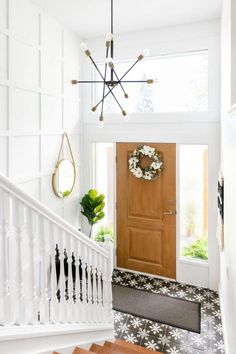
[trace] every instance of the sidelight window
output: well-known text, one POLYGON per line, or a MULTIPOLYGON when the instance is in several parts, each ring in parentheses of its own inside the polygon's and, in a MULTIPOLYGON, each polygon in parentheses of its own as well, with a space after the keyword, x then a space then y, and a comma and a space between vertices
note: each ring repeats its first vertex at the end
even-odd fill
POLYGON ((179 189, 180 223, 180 251, 181 257, 187 258, 198 259, 206 261, 208 258, 208 147, 205 145, 181 145, 179 149, 179 189))

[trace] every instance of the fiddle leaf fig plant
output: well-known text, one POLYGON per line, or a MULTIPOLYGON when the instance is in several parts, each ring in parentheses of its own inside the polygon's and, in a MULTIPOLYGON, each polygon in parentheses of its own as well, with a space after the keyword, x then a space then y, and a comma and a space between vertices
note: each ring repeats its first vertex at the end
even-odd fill
POLYGON ((98 194, 98 191, 95 189, 91 189, 85 194, 80 203, 82 207, 81 213, 86 217, 90 226, 90 230, 89 237, 90 238, 92 234, 93 225, 97 223, 102 219, 104 218, 105 214, 103 210, 105 206, 105 201, 104 203, 105 196, 102 194, 98 194))

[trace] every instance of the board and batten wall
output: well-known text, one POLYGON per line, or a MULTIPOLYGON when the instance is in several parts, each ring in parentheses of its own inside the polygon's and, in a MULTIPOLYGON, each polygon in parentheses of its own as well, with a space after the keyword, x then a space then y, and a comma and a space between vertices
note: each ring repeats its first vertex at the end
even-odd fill
POLYGON ((80 54, 79 45, 80 41, 78 37, 41 11, 29 0, 0 0, 0 173, 7 176, 21 187, 25 191, 34 197, 40 200, 74 225, 78 225, 78 200, 80 192, 79 181, 79 174, 80 148, 82 132, 82 125, 80 120, 79 88, 71 85, 70 80, 79 76, 80 54), (52 173, 57 160, 62 135, 64 131, 68 132, 77 166, 77 182, 72 195, 64 200, 57 198, 53 193, 51 185, 52 173))

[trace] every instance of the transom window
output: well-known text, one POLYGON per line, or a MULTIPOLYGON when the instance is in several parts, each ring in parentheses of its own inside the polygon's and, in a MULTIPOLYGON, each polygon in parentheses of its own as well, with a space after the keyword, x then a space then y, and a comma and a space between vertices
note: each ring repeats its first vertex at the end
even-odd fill
MULTIPOLYGON (((153 85, 141 84, 125 84, 125 88, 130 98, 126 100, 122 91, 119 87, 115 88, 117 97, 128 113, 176 112, 202 112, 208 110, 208 50, 200 51, 148 58, 137 64, 133 70, 126 76, 127 80, 145 80, 149 78, 155 78, 159 81, 153 85)), ((117 113, 121 111, 110 94, 105 101, 104 108, 105 113, 117 113)), ((130 66, 131 60, 114 63, 119 77, 123 75, 130 66)), ((103 84, 96 84, 94 87, 93 103, 96 104, 102 97, 102 88, 103 84)), ((100 70, 104 71, 104 64, 98 64, 100 70)), ((93 78, 100 79, 95 72, 93 78)))

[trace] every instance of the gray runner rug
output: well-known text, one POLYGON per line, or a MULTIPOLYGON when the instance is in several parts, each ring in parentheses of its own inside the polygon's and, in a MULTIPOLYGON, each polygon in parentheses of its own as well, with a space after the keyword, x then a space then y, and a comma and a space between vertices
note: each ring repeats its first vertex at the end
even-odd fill
POLYGON ((113 309, 125 313, 131 314, 143 318, 194 332, 200 333, 201 315, 201 304, 198 302, 190 301, 165 295, 153 293, 144 290, 140 290, 124 286, 114 284, 112 285, 113 293, 113 309))

